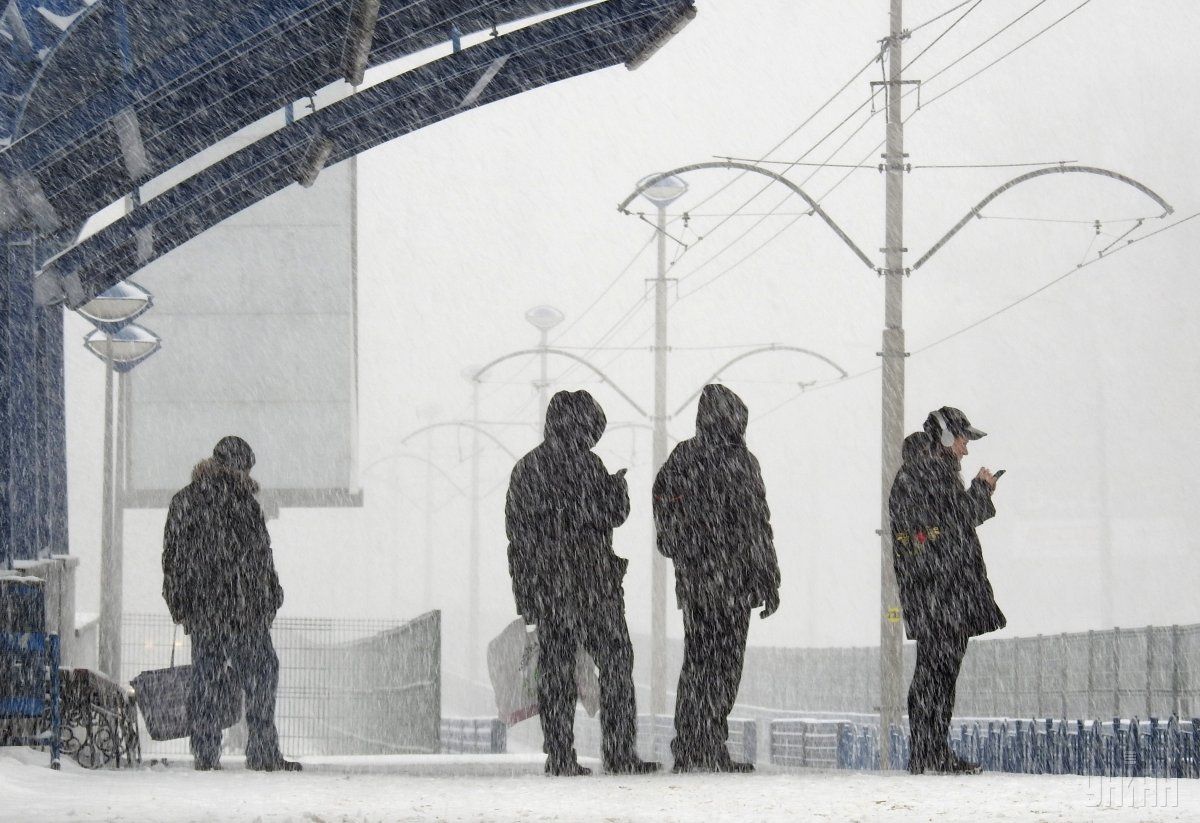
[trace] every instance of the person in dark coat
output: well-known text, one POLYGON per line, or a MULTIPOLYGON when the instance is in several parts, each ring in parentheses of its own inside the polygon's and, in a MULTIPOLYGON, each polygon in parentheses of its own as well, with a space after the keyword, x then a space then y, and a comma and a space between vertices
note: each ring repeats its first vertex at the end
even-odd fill
POLYGON ((229 435, 218 442, 211 456, 194 467, 191 483, 172 498, 166 523, 162 561, 164 578, 163 593, 173 619, 191 636, 193 675, 189 697, 192 750, 197 770, 220 769, 221 703, 244 692, 247 730, 246 767, 262 771, 300 771, 300 763, 285 760, 280 751, 274 717, 279 663, 268 631, 283 600, 264 516, 255 496, 259 486, 248 474, 256 461, 249 445, 239 437, 229 435))
POLYGON ((894 562, 907 637, 916 641, 916 666, 907 699, 911 734, 909 771, 918 775, 925 771, 976 772, 979 766, 954 756, 947 742, 957 679, 969 638, 1005 627, 1006 621, 994 598, 976 528, 996 513, 992 501, 997 479, 984 467, 965 489, 960 474, 962 457, 968 455, 968 443, 984 436, 957 408, 943 407, 928 416, 923 431, 907 436, 903 449, 903 462, 892 485, 889 500, 894 562))
POLYGON ((684 659, 676 695, 675 737, 671 744, 676 770, 751 771, 752 765, 732 761, 727 750, 728 718, 740 685, 751 610, 762 605, 764 618, 778 610, 780 577, 760 465, 745 444, 748 409, 735 393, 721 384, 704 387, 699 402, 695 436, 678 444, 657 475, 653 489, 658 551, 674 561, 678 603, 683 612, 685 632, 684 659))
POLYGON ((506 504, 509 566, 517 610, 528 624, 537 626, 539 644, 538 675, 539 708, 549 775, 583 775, 591 771, 578 763, 573 741, 576 653, 581 646, 592 656, 599 670, 602 757, 605 770, 614 773, 642 773, 656 770, 659 764, 640 760, 636 752, 636 710, 632 675, 633 653, 624 612, 623 578, 629 561, 613 553, 612 530, 623 523, 629 514, 629 497, 623 469, 610 476, 600 458, 591 451, 606 429, 606 418, 600 406, 587 391, 560 391, 551 398, 546 412, 544 441, 516 463, 511 475, 506 504))

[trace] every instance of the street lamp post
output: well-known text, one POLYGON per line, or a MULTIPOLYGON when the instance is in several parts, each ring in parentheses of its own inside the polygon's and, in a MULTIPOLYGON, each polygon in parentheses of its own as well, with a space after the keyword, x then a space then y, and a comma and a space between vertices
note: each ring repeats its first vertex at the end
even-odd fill
MULTIPOLYGON (((469 614, 468 630, 469 674, 474 681, 478 672, 481 647, 479 633, 480 559, 480 503, 479 480, 480 469, 479 460, 480 445, 479 440, 479 381, 471 374, 472 406, 472 426, 470 484, 471 505, 470 520, 469 594, 471 606, 469 614)), ((545 360, 543 356, 542 369, 542 380, 545 384, 545 360)), ((544 330, 542 335, 543 347, 547 336, 544 330)))
MULTIPOLYGON (((640 192, 657 208, 657 269, 655 281, 654 409, 653 422, 652 472, 655 477, 667 458, 666 407, 667 373, 667 264, 666 249, 667 207, 686 193, 688 186, 682 179, 674 176, 652 175, 639 183, 639 190, 648 181, 654 181, 640 192)), ((651 638, 651 712, 655 717, 666 713, 666 560, 652 545, 651 638)))
POLYGON ((117 526, 117 507, 124 502, 117 500, 118 485, 124 485, 125 473, 124 435, 125 415, 118 410, 118 436, 122 446, 117 456, 113 454, 114 374, 121 374, 122 403, 125 388, 124 375, 161 348, 161 339, 130 321, 150 307, 151 297, 143 291, 145 302, 125 317, 116 316, 117 305, 101 302, 103 295, 85 306, 79 312, 99 326, 85 338, 85 347, 106 363, 101 552, 101 592, 99 634, 99 668, 115 680, 120 678, 120 625, 123 596, 123 552, 117 526), (113 482, 118 471, 122 480, 113 482))
POLYGON ((545 414, 548 403, 548 390, 549 386, 548 373, 548 332, 563 321, 564 315, 554 307, 543 305, 529 310, 525 316, 527 321, 540 331, 539 351, 540 363, 540 376, 537 385, 539 392, 539 434, 544 430, 545 414))

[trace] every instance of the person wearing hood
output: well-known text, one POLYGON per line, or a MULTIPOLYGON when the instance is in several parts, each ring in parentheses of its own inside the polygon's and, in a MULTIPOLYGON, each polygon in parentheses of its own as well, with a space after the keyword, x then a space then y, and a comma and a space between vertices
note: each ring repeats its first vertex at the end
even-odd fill
POLYGON ((258 771, 301 771, 301 764, 283 759, 274 718, 279 663, 268 631, 283 599, 264 516, 255 496, 259 486, 249 475, 256 459, 249 445, 238 436, 226 436, 218 442, 211 457, 195 465, 190 483, 172 498, 164 532, 163 567, 163 594, 174 622, 182 625, 191 638, 193 675, 189 696, 192 750, 197 770, 219 769, 221 737, 219 702, 228 699, 226 682, 231 678, 238 693, 244 692, 247 730, 246 767, 258 771))
POLYGON ((653 489, 658 551, 674 561, 678 604, 683 612, 685 635, 684 660, 677 689, 675 720, 676 736, 671 745, 676 771, 752 771, 752 764, 733 762, 727 750, 728 722, 740 684, 751 610, 763 605, 762 618, 778 610, 780 577, 763 481, 758 461, 745 445, 748 409, 734 391, 716 384, 704 387, 699 402, 695 436, 678 444, 658 473, 653 489))
POLYGON ((902 460, 889 495, 893 557, 907 637, 916 641, 916 665, 907 700, 911 735, 909 771, 914 774, 928 772, 977 773, 979 766, 954 756, 947 741, 958 676, 970 637, 1004 628, 1006 621, 994 598, 976 528, 996 513, 992 501, 997 477, 983 467, 966 489, 961 478, 961 459, 968 454, 968 442, 984 437, 957 408, 943 407, 929 414, 922 431, 909 435, 904 442, 902 460))
POLYGON ((607 772, 629 774, 655 771, 659 764, 640 760, 636 752, 636 710, 632 675, 633 653, 625 618, 623 580, 628 561, 613 553, 613 530, 627 519, 630 507, 624 468, 611 476, 598 456, 591 451, 605 431, 606 418, 598 402, 586 391, 559 391, 548 402, 544 441, 518 461, 511 474, 505 509, 509 567, 517 611, 529 625, 538 626, 538 699, 548 774, 572 776, 591 773, 578 763, 573 740, 576 654, 581 646, 593 657, 599 671, 603 766, 607 772))

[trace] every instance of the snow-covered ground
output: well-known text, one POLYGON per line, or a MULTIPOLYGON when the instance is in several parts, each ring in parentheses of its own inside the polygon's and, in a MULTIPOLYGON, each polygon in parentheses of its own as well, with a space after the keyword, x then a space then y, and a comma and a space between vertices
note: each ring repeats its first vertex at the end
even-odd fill
POLYGON ((184 821, 238 821, 330 823, 424 820, 469 821, 772 821, 776 820, 885 821, 1200 821, 1200 780, 1107 782, 1079 777, 998 775, 963 777, 916 777, 845 772, 759 773, 751 775, 660 775, 633 778, 602 776, 554 780, 541 775, 541 757, 531 755, 350 758, 309 759, 302 774, 264 774, 245 771, 239 759, 229 758, 222 772, 195 773, 186 762, 161 767, 89 772, 66 760, 60 773, 49 770, 46 756, 29 750, 0 749, 0 821, 27 823, 38 821, 93 821, 165 823, 184 821))

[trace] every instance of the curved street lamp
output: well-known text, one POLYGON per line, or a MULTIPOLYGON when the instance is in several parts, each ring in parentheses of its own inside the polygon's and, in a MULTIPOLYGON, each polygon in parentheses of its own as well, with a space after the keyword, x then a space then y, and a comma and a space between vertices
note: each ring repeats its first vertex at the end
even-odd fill
MULTIPOLYGON (((654 399, 652 461, 652 471, 655 475, 667 459, 666 406, 668 344, 667 339, 667 207, 687 193, 688 185, 682 178, 670 172, 650 175, 639 181, 636 190, 657 208, 657 265, 655 285, 654 399)), ((656 716, 666 712, 666 676, 665 661, 666 639, 666 570, 665 559, 651 543, 651 714, 656 716)))
POLYGON ((526 313, 525 318, 529 323, 539 330, 540 334, 538 349, 540 353, 540 376, 536 385, 539 395, 540 432, 544 427, 546 406, 548 405, 548 391, 549 385, 547 365, 548 335, 550 330, 560 324, 565 317, 562 312, 555 308, 547 305, 541 305, 531 309, 526 313))
POLYGON ((101 553, 101 597, 98 633, 98 663, 100 669, 114 679, 120 680, 120 623, 123 604, 123 552, 121 540, 124 501, 117 498, 124 482, 126 440, 124 406, 127 397, 126 374, 157 352, 163 345, 159 336, 130 321, 146 311, 152 302, 149 294, 142 291, 140 296, 115 287, 88 303, 80 313, 99 326, 84 338, 85 348, 106 363, 101 553), (117 456, 114 456, 113 417, 115 372, 120 380, 117 456), (121 482, 114 482, 114 471, 121 473, 121 482))
POLYGON ((125 374, 157 352, 162 346, 161 338, 152 332, 136 324, 131 323, 111 333, 106 333, 99 328, 89 333, 85 338, 85 347, 119 374, 125 374))
POLYGON ((125 281, 115 285, 91 300, 79 309, 78 313, 103 332, 114 333, 136 319, 153 305, 153 297, 149 292, 132 282, 125 281))

